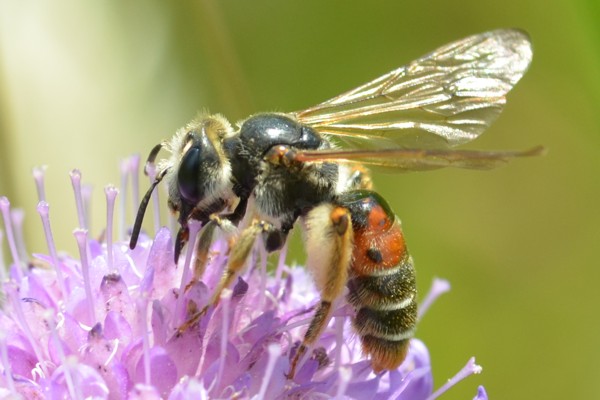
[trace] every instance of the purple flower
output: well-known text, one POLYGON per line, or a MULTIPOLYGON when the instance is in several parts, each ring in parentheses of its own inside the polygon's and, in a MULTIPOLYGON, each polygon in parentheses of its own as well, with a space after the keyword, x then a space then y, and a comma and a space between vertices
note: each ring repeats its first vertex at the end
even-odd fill
MULTIPOLYGON (((74 232, 79 249, 79 258, 73 258, 56 251, 51 231, 48 205, 44 197, 42 169, 35 170, 40 200, 38 207, 48 245, 48 254, 35 254, 28 260, 17 231, 8 200, 1 197, 0 204, 12 260, 8 273, 0 264, 0 277, 5 299, 0 316, 0 398, 99 399, 189 399, 231 398, 246 399, 328 398, 345 399, 434 399, 461 379, 482 369, 471 360, 460 373, 434 393, 429 355, 426 346, 416 338, 412 340, 407 359, 397 370, 375 374, 361 352, 360 342, 351 329, 349 318, 354 311, 341 300, 329 325, 291 381, 287 379, 291 356, 301 340, 318 298, 311 278, 302 267, 288 267, 281 260, 273 275, 267 273, 266 260, 258 245, 246 270, 231 289, 225 290, 218 305, 192 326, 182 331, 177 330, 206 304, 220 277, 227 259, 227 241, 218 238, 212 247, 208 266, 201 281, 192 280, 193 246, 188 246, 186 257, 176 266, 173 261, 173 238, 168 228, 159 228, 153 238, 142 234, 136 248, 131 251, 124 240, 112 241, 112 214, 118 190, 107 187, 107 230, 102 240, 91 238, 86 229, 86 207, 80 184, 81 176, 76 170, 72 174, 80 226, 74 232)), ((429 296, 422 303, 422 312, 438 296, 450 288, 445 281, 436 281, 429 296)), ((200 227, 190 223, 190 244, 194 241, 200 227)), ((134 159, 133 166, 124 170, 137 174, 138 159, 134 159)), ((488 399, 481 386, 475 399, 488 399)))

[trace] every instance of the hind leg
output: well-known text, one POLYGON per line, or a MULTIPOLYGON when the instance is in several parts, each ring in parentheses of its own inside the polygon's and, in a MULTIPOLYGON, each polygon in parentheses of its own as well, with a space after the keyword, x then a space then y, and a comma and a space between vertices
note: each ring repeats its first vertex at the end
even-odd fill
POLYGON ((330 319, 333 303, 340 297, 346 284, 352 251, 352 225, 349 213, 347 209, 329 204, 325 204, 312 209, 306 217, 306 247, 308 255, 307 265, 315 279, 321 298, 315 313, 302 342, 291 361, 290 370, 287 375, 289 379, 293 378, 301 360, 308 349, 317 341, 330 319))

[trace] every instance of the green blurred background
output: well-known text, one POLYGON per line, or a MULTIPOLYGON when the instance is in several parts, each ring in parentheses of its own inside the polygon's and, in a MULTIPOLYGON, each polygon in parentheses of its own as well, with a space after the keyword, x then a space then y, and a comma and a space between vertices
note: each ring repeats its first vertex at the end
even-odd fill
MULTIPOLYGON (((71 231, 78 224, 67 171, 76 167, 82 170, 84 182, 93 183, 93 235, 98 235, 104 225, 104 184, 119 182, 119 160, 135 152, 145 156, 153 145, 166 138, 203 108, 224 114, 233 122, 259 111, 290 111, 306 108, 386 72, 457 38, 501 27, 519 27, 529 32, 535 47, 532 67, 510 96, 505 112, 492 128, 470 147, 486 149, 521 149, 543 143, 549 150, 546 157, 521 160, 489 173, 453 170, 394 176, 376 176, 375 183, 400 216, 417 268, 421 293, 425 293, 434 275, 450 279, 454 289, 433 307, 419 326, 418 335, 430 348, 437 388, 474 354, 485 371, 454 388, 445 399, 472 399, 477 384, 484 384, 492 399, 600 399, 598 380, 600 365, 598 299, 600 228, 599 198, 600 90, 600 3, 596 0, 469 1, 367 2, 299 0, 283 2, 275 0, 183 2, 140 1, 120 2, 43 2, 29 1, 0 1, 0 193, 26 211, 25 233, 29 252, 46 252, 41 225, 35 209, 37 200, 30 172, 33 166, 47 164, 47 194, 59 248, 75 250, 71 231)), ((300 246, 296 245, 290 259, 304 259, 300 246)))

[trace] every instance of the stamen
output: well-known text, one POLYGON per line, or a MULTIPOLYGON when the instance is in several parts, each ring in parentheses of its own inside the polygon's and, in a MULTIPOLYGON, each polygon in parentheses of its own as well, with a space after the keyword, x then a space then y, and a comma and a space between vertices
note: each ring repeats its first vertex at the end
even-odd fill
POLYGON ((222 319, 220 351, 220 361, 216 384, 216 388, 220 386, 222 377, 224 372, 226 362, 228 337, 229 327, 229 307, 232 294, 232 290, 225 288, 222 292, 220 298, 221 309, 222 319))
POLYGON ((45 176, 45 172, 48 166, 42 165, 44 166, 34 167, 32 172, 35 182, 39 201, 46 201, 45 185, 44 180, 45 176))
MULTIPOLYGON (((278 331, 280 333, 285 331, 289 331, 293 329, 301 326, 308 325, 312 319, 312 317, 308 318, 307 318, 294 322, 295 323, 290 323, 281 327, 278 331)), ((312 310, 315 307, 311 307, 312 310)))
POLYGON ((96 317, 90 278, 88 257, 87 253, 88 241, 88 231, 84 229, 75 229, 73 232, 78 245, 80 255, 82 271, 86 296, 86 300, 88 311, 88 317, 91 318, 90 325, 93 326, 97 322, 96 317))
POLYGON ((446 383, 427 398, 427 400, 433 400, 439 397, 449 389, 460 381, 473 374, 480 374, 483 368, 475 363, 475 358, 471 357, 467 363, 456 375, 449 379, 446 383))
POLYGON ((335 350, 335 370, 339 370, 341 366, 341 361, 342 350, 344 343, 344 334, 343 329, 344 327, 345 317, 335 316, 335 336, 336 340, 335 341, 336 345, 335 350))
POLYGON ((118 228, 119 236, 118 236, 121 241, 125 240, 126 234, 125 230, 126 222, 125 224, 126 216, 126 194, 127 186, 128 178, 127 180, 128 172, 128 160, 126 159, 120 162, 120 191, 121 195, 119 203, 119 224, 118 228))
POLYGON ((175 214, 171 212, 167 212, 167 218, 168 220, 167 225, 173 237, 176 233, 178 229, 178 223, 175 214))
POLYGON ((132 187, 132 194, 133 208, 136 209, 140 203, 139 184, 139 176, 140 158, 140 154, 134 154, 129 159, 129 172, 131 177, 132 187))
POLYGON ((46 309, 43 314, 43 318, 50 331, 50 336, 49 340, 53 340, 61 364, 65 365, 64 374, 70 396, 74 399, 79 399, 82 397, 81 394, 74 384, 74 380, 70 368, 67 367, 65 363, 66 358, 62 344, 58 334, 53 312, 52 309, 46 309))
POLYGON ((6 280, 6 266, 4 262, 3 245, 4 232, 0 229, 0 283, 4 283, 6 280))
POLYGON ((263 309, 265 303, 265 299, 266 287, 268 278, 267 269, 267 265, 268 257, 264 240, 259 240, 257 244, 259 247, 260 262, 259 271, 260 280, 259 291, 259 302, 257 308, 259 309, 263 309))
POLYGON ((8 350, 6 340, 6 333, 4 330, 0 330, 0 356, 2 365, 4 370, 3 374, 6 380, 8 390, 14 398, 18 399, 20 396, 16 391, 12 374, 12 370, 11 365, 8 358, 8 350))
POLYGON ((281 345, 273 343, 268 345, 268 352, 269 356, 267 365, 264 374, 263 380, 261 384, 260 390, 256 398, 260 399, 264 399, 266 394, 267 389, 273 374, 274 368, 277 360, 281 354, 281 345))
POLYGON ((149 300, 153 290, 154 278, 154 272, 155 274, 154 266, 149 265, 146 270, 141 280, 139 287, 140 295, 149 300))
POLYGON ((93 188, 92 184, 83 184, 81 189, 82 195, 83 206, 84 214, 85 227, 88 231, 92 231, 91 220, 91 203, 93 188))
POLYGON ((284 245, 280 251, 277 268, 276 267, 275 280, 277 282, 281 282, 281 279, 283 271, 285 267, 285 263, 289 246, 289 242, 287 239, 284 244, 284 245))
POLYGON ((446 280, 438 278, 435 278, 432 283, 431 287, 425 298, 421 302, 419 306, 418 313, 418 319, 419 321, 433 303, 439 297, 443 294, 449 291, 451 287, 449 282, 446 280))
MULTIPOLYGON (((398 383, 394 388, 392 393, 390 393, 389 398, 394 398, 392 399, 400 398, 401 395, 411 382, 413 380, 417 381, 428 373, 422 369, 420 370, 412 370, 403 378, 398 378, 400 379, 398 383)), ((390 381, 395 378, 394 375, 398 377, 399 373, 396 369, 396 371, 389 371, 389 377, 390 381)))
POLYGON ((73 382, 74 400, 83 400, 84 398, 81 392, 81 380, 77 373, 73 374, 73 371, 78 372, 76 371, 78 361, 76 356, 71 355, 65 357, 65 360, 63 364, 63 368, 65 377, 66 380, 68 376, 72 377, 69 379, 73 382))
POLYGON ((40 347, 40 343, 35 339, 25 317, 21 301, 16 288, 13 283, 7 283, 4 287, 9 300, 12 305, 17 321, 30 344, 38 361, 39 367, 44 378, 49 376, 45 364, 42 351, 40 347))
POLYGON ((77 211, 78 216, 79 228, 86 230, 84 205, 82 196, 81 187, 81 171, 75 169, 70 172, 70 176, 72 185, 74 192, 77 211))
POLYGON ((105 192, 107 208, 106 238, 107 258, 107 264, 110 272, 112 271, 114 262, 113 255, 113 239, 112 235, 113 231, 113 219, 115 203, 115 200, 120 190, 111 185, 105 186, 105 192))
POLYGON ((111 342, 112 344, 112 350, 111 352, 103 364, 104 367, 108 367, 111 363, 116 357, 119 351, 120 339, 116 338, 111 342))
POLYGON ((478 388, 476 397, 472 400, 488 400, 488 396, 484 387, 483 386, 479 386, 478 388))
POLYGON ((147 312, 148 300, 146 296, 141 296, 136 299, 136 304, 138 311, 138 319, 140 332, 142 332, 143 354, 143 360, 145 383, 147 385, 151 385, 151 368, 150 345, 150 340, 148 332, 147 317, 147 312))
POLYGON ((350 368, 345 367, 341 367, 338 369, 339 377, 339 384, 338 389, 336 395, 334 399, 339 400, 343 399, 350 380, 352 376, 352 372, 350 368))
POLYGON ((44 201, 40 201, 37 206, 37 210, 41 218, 45 234, 47 246, 53 262, 56 273, 57 281, 61 294, 60 299, 67 299, 67 293, 65 284, 54 241, 51 229, 49 217, 49 204, 44 201))
POLYGON ((23 278, 22 266, 15 242, 12 223, 10 216, 10 203, 8 199, 4 196, 0 198, 0 210, 2 214, 9 247, 17 275, 17 278, 20 282, 23 278))
POLYGON ((201 222, 195 220, 191 220, 188 222, 189 232, 189 239, 187 251, 185 260, 183 268, 182 278, 180 284, 179 290, 179 294, 176 305, 175 314, 176 318, 179 318, 180 313, 183 308, 184 297, 185 288, 189 282, 189 279, 191 272, 190 268, 192 256, 196 246, 195 244, 198 233, 201 227, 201 222))
MULTIPOLYGON (((268 301, 269 299, 270 305, 270 307, 275 308, 277 308, 279 305, 279 301, 277 297, 275 297, 275 295, 268 290, 265 291, 265 296, 268 301)), ((250 316, 254 315, 252 313, 248 313, 249 317, 250 316)))
POLYGON ((28 252, 27 253, 23 232, 23 223, 25 214, 23 209, 17 208, 10 211, 12 225, 13 225, 15 233, 15 240, 17 248, 20 258, 26 260, 28 252))

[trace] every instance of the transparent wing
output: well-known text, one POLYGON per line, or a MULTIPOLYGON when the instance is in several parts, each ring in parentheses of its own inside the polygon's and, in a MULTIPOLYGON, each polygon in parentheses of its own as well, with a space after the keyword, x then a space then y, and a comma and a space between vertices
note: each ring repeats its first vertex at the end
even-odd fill
POLYGON ((374 150, 345 150, 341 149, 304 151, 299 151, 295 156, 296 160, 302 162, 316 162, 359 163, 382 169, 388 169, 398 172, 429 170, 447 167, 474 169, 491 169, 503 164, 514 158, 542 155, 545 151, 544 147, 539 146, 523 151, 481 151, 446 149, 404 149, 398 148, 374 150))
POLYGON ((311 126, 319 132, 335 135, 351 146, 366 148, 443 148, 471 141, 480 135, 497 117, 505 104, 505 96, 526 72, 532 57, 532 50, 528 36, 520 30, 497 30, 468 37, 442 47, 427 55, 366 84, 306 110, 293 113, 300 122, 311 126))

